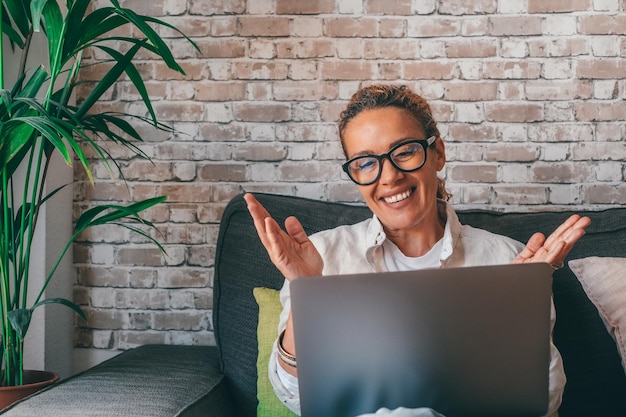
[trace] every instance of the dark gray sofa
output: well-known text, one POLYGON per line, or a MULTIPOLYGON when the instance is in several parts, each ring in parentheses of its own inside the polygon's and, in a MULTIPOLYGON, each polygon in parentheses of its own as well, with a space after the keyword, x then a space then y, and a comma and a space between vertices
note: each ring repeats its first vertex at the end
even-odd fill
MULTIPOLYGON (((207 416, 250 417, 256 415, 257 306, 251 290, 256 287, 280 288, 283 279, 270 262, 255 232, 243 198, 239 194, 227 206, 221 223, 216 256, 213 318, 217 347, 145 346, 128 351, 83 373, 68 379, 6 410, 0 415, 26 417, 33 416, 207 416)), ((557 317, 554 338, 563 358, 568 381, 559 417, 597 416, 608 417, 626 417, 626 379, 615 344, 572 271, 567 266, 555 272, 553 288, 557 317)), ((309 233, 361 220, 371 215, 367 208, 285 196, 257 194, 258 198, 280 223, 289 215, 297 215, 309 233)), ((569 259, 597 256, 626 257, 626 207, 587 213, 593 221, 585 236, 571 252, 569 259)), ((525 242, 534 231, 550 232, 568 216, 570 212, 509 213, 505 214, 487 211, 468 211, 459 213, 462 222, 525 242)))

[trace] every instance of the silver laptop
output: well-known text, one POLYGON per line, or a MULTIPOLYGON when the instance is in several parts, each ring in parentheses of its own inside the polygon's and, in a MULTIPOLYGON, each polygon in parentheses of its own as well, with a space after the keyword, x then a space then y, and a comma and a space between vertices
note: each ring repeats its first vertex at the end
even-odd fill
POLYGON ((401 406, 409 408, 430 407, 449 417, 461 416, 536 417, 546 414, 549 400, 550 322, 552 268, 544 263, 422 270, 418 271, 300 278, 290 282, 302 417, 353 417, 363 413, 372 413, 381 407, 393 409, 401 406))

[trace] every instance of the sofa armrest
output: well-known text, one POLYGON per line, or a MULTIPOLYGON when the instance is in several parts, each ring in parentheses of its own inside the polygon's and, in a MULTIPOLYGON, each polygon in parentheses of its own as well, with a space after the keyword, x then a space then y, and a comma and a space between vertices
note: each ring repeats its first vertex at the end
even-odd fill
POLYGON ((46 417, 104 417, 115 416, 138 417, 194 417, 198 416, 221 417, 235 417, 225 377, 220 371, 217 348, 205 346, 146 345, 127 351, 88 370, 58 383, 0 412, 3 417, 40 417, 44 413, 46 417))

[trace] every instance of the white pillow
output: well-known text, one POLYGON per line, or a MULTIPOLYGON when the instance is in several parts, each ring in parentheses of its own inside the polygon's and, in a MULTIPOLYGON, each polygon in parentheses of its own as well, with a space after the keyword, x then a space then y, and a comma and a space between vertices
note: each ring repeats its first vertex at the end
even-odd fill
POLYGON ((568 265, 577 277, 587 295, 596 307, 607 329, 616 342, 621 358, 623 366, 626 372, 626 258, 598 257, 590 257, 568 261, 568 265))

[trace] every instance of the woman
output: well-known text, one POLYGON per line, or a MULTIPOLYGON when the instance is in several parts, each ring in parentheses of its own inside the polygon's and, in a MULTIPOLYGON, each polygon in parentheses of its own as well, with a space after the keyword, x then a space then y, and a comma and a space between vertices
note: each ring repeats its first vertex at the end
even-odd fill
MULTIPOLYGON (((272 261, 287 279, 280 295, 284 307, 279 326, 279 336, 269 365, 270 379, 279 398, 294 412, 299 413, 296 358, 290 309, 289 281, 297 277, 384 271, 411 270, 432 267, 448 267, 527 262, 547 262, 558 268, 590 222, 588 217, 572 216, 546 239, 540 232, 532 236, 526 246, 509 238, 460 224, 455 212, 447 202, 449 196, 437 174, 445 165, 445 148, 428 103, 405 86, 374 85, 358 90, 340 116, 339 135, 347 161, 342 168, 357 186, 364 200, 374 214, 373 218, 352 226, 344 226, 307 237, 299 221, 293 217, 287 218, 284 232, 252 195, 245 196, 258 233, 272 261)), ((552 343, 551 347, 549 415, 556 412, 561 401, 565 378, 560 354, 552 343)), ((401 409, 394 412, 380 410, 378 414, 411 416, 438 415, 434 411, 401 409)), ((553 308, 552 325, 555 319, 553 308)))

